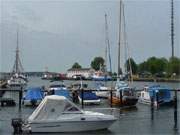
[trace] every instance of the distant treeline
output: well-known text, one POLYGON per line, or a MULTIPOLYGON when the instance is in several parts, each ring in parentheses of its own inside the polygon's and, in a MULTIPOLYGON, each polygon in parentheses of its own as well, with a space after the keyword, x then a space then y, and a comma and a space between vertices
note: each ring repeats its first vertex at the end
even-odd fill
POLYGON ((144 72, 149 73, 151 73, 153 75, 168 77, 173 76, 171 75, 178 76, 180 75, 180 58, 176 57, 171 58, 167 59, 163 57, 161 58, 153 57, 151 57, 149 58, 143 62, 138 64, 131 58, 130 59, 126 61, 125 65, 126 65, 128 72, 130 69, 129 63, 131 63, 131 67, 132 71, 133 74, 144 73, 144 72))

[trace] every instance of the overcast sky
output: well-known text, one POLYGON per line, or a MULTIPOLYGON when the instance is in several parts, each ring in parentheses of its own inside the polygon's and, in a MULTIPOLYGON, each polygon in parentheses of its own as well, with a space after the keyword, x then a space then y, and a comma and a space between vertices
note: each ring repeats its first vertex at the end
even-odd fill
MULTIPOLYGON (((21 61, 25 71, 44 71, 47 66, 49 71, 64 72, 71 67, 74 62, 79 62, 84 67, 90 67, 90 63, 95 56, 100 56, 104 57, 105 53, 105 23, 104 14, 106 13, 108 18, 109 34, 109 38, 111 46, 112 67, 115 72, 117 68, 117 58, 118 36, 119 10, 119 0, 36 0, 0 0, 0 41, 0 71, 5 71, 7 72, 12 71, 15 57, 16 39, 17 27, 19 27, 19 44, 21 61)), ((139 63, 145 60, 150 56, 163 57, 169 58, 171 54, 170 31, 170 0, 124 0, 127 37, 127 41, 130 49, 130 56, 133 57, 136 62, 139 63)), ((175 0, 174 4, 175 8, 175 55, 179 57, 180 55, 179 39, 180 35, 179 33, 180 21, 180 0, 175 0)))

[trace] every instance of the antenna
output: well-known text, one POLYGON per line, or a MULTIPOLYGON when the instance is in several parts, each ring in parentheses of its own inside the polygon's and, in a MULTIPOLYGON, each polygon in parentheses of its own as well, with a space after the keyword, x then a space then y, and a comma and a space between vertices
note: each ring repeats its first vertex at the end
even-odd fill
POLYGON ((174 0, 171 0, 171 39, 172 53, 172 59, 174 56, 174 0))

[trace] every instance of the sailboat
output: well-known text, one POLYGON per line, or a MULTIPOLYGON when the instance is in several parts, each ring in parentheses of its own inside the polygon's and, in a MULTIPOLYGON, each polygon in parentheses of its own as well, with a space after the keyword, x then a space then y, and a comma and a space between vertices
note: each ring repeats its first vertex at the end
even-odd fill
MULTIPOLYGON (((138 100, 138 99, 135 95, 135 93, 133 89, 124 81, 120 81, 122 74, 122 72, 120 66, 120 54, 121 38, 121 29, 122 21, 121 23, 122 19, 123 19, 124 19, 124 23, 125 24, 124 7, 124 6, 121 0, 120 1, 120 13, 119 30, 119 35, 118 52, 118 68, 117 81, 115 87, 116 92, 114 94, 113 92, 112 100, 109 98, 112 102, 112 105, 125 106, 132 106, 136 105, 136 104, 138 100), (123 18, 121 17, 123 16, 123 18)), ((125 29, 125 25, 124 25, 124 29, 125 29)))
POLYGON ((10 87, 21 87, 26 86, 27 82, 28 82, 27 77, 21 72, 23 72, 23 68, 20 60, 19 53, 19 39, 18 30, 17 33, 17 45, 16 49, 15 62, 13 67, 13 71, 10 78, 7 82, 10 87))

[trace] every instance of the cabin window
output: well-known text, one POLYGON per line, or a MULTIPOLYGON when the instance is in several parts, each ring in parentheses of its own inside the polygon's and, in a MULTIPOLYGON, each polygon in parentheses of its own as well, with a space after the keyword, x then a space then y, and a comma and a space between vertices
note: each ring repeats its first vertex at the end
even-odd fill
POLYGON ((75 107, 72 107, 67 110, 68 111, 79 111, 79 109, 75 107))
POLYGON ((142 97, 144 97, 144 93, 142 93, 142 97))
POLYGON ((66 104, 64 110, 64 112, 76 112, 80 110, 75 106, 71 105, 73 104, 67 103, 66 104))

